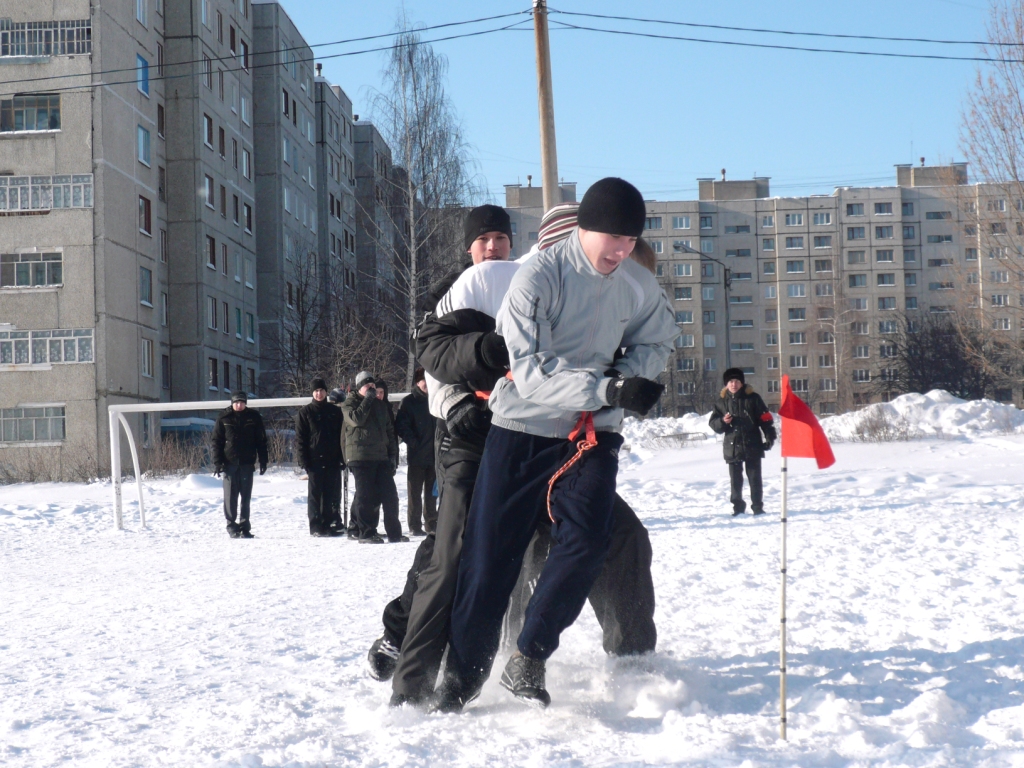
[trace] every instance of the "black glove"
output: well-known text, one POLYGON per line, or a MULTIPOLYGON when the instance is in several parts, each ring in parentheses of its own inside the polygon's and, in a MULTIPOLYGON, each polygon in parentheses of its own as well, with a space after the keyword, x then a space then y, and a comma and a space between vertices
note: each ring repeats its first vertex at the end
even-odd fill
POLYGON ((222 476, 221 475, 223 471, 223 467, 221 466, 215 466, 214 470, 214 476, 218 478, 222 476))
POLYGON ((490 425, 491 417, 490 411, 478 405, 476 400, 472 398, 467 398, 453 407, 449 412, 446 423, 449 434, 455 438, 470 442, 482 444, 490 425))
POLYGON ((508 349, 502 336, 492 331, 483 336, 480 343, 480 354, 483 361, 488 367, 496 369, 507 369, 510 363, 509 358, 508 349))
POLYGON ((770 437, 765 439, 763 446, 765 452, 769 452, 772 448, 776 439, 770 437))
POLYGON ((664 390, 664 386, 648 379, 641 377, 633 377, 624 379, 612 379, 607 388, 607 398, 610 406, 623 408, 644 415, 655 405, 664 390))
POLYGON ((259 473, 261 476, 265 474, 266 470, 266 464, 264 464, 260 463, 259 473))
POLYGON ((398 464, 399 464, 398 460, 394 458, 390 459, 392 475, 394 477, 397 473, 398 464))

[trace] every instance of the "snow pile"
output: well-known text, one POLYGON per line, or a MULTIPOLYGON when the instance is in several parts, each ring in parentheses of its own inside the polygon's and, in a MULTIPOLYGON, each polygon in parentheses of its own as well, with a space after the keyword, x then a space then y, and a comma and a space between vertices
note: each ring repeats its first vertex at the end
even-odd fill
POLYGON ((872 433, 880 429, 900 435, 905 439, 914 437, 959 436, 1017 432, 1024 424, 1024 413, 1011 404, 1005 404, 986 399, 965 401, 942 390, 933 390, 924 395, 913 393, 900 396, 890 402, 873 404, 860 410, 822 419, 821 424, 831 440, 869 439, 872 433))
POLYGON ((628 418, 623 421, 622 432, 625 442, 633 446, 654 447, 659 446, 665 441, 661 439, 677 435, 703 435, 714 436, 714 432, 709 426, 710 413, 702 415, 690 413, 678 418, 667 417, 646 419, 628 418))

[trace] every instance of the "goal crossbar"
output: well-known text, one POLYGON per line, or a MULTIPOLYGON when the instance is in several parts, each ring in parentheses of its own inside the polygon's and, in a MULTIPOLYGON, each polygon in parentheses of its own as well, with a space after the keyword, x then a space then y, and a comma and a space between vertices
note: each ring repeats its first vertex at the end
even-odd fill
MULTIPOLYGON (((223 410, 231 406, 231 400, 208 400, 203 401, 118 404, 108 405, 108 415, 111 459, 111 471, 114 523, 117 530, 124 529, 122 501, 121 456, 119 433, 119 425, 124 429, 128 442, 134 468, 141 527, 146 527, 145 509, 143 496, 141 467, 138 452, 132 430, 124 414, 131 413, 155 413, 175 411, 202 411, 223 410)), ((262 407, 266 408, 303 406, 311 402, 312 398, 307 396, 290 398, 253 398, 246 403, 250 407, 262 407)), ((387 399, 391 402, 400 402, 408 393, 390 393, 387 399)))

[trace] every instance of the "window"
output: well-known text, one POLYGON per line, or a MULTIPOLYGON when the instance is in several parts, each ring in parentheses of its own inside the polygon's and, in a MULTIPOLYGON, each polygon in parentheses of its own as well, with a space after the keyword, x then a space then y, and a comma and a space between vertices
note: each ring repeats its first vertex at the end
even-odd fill
POLYGON ((932 244, 940 244, 951 243, 953 242, 951 233, 946 235, 927 235, 927 243, 932 244))
POLYGON ((990 230, 992 234, 1007 234, 1007 228, 1005 222, 992 222, 990 226, 990 230))
POLYGON ((726 251, 726 257, 734 257, 743 258, 751 256, 751 250, 746 248, 741 248, 739 249, 731 249, 726 251))
POLYGON ((203 53, 202 64, 202 73, 203 83, 207 88, 212 90, 213 86, 213 72, 212 61, 209 56, 203 53))
POLYGON ((998 199, 996 200, 989 200, 987 203, 987 210, 991 211, 1006 212, 1006 203, 1005 199, 998 199))
POLYGON ((700 229, 704 230, 708 230, 713 229, 713 216, 700 216, 699 221, 700 229))
POLYGON ((854 322, 850 324, 850 330, 851 334, 858 335, 867 335, 869 331, 868 330, 868 322, 854 322))
POLYGON ((686 230, 690 229, 691 225, 689 216, 674 216, 672 220, 672 225, 673 229, 682 229, 686 230))
POLYGON ((909 287, 913 287, 917 286, 917 273, 908 272, 904 274, 905 282, 905 286, 909 287))
POLYGON ((786 273, 804 273, 805 271, 804 261, 802 260, 787 260, 786 265, 786 273))
POLYGON ((850 265, 862 264, 866 263, 866 251, 849 251, 847 255, 847 263, 850 265))
POLYGON ((905 305, 907 310, 918 310, 918 301, 917 297, 907 297, 905 305))
POLYGON ((754 351, 754 346, 753 342, 732 342, 730 345, 730 351, 754 351))
POLYGON ((865 239, 865 227, 847 227, 847 240, 849 241, 865 239))
POLYGON ((806 338, 806 332, 789 332, 788 336, 790 345, 803 345, 807 343, 806 338))
POLYGON ((208 268, 216 269, 216 240, 211 236, 206 236, 207 264, 208 268))
POLYGON ((914 216, 914 202, 903 202, 901 210, 903 216, 914 216))
POLYGON ((149 167, 151 162, 150 141, 150 132, 142 126, 138 124, 137 129, 137 158, 139 162, 149 167))
POLYGON ((865 298, 855 298, 850 300, 850 308, 855 311, 866 311, 868 308, 867 304, 868 300, 865 298))
POLYGON ((750 232, 750 225, 727 225, 725 228, 725 234, 742 234, 750 232))
POLYGON ((56 95, 45 95, 35 96, 29 95, 0 100, 0 132, 59 130, 61 126, 60 115, 60 97, 56 95))
POLYGON ((249 384, 248 389, 249 394, 254 395, 256 392, 256 378, 255 369, 250 368, 248 371, 248 380, 249 384))
POLYGON ((244 70, 248 71, 249 67, 249 46, 245 41, 241 40, 239 42, 239 57, 244 70))
POLYGON ((777 299, 777 287, 773 285, 769 285, 764 287, 764 295, 765 299, 777 299))
POLYGON ((793 392, 802 393, 806 393, 808 390, 808 379, 792 379, 791 382, 793 392))
POLYGON ((207 327, 212 330, 217 330, 218 326, 218 303, 216 299, 212 297, 207 297, 207 327))
POLYGON ((142 340, 141 361, 141 374, 143 377, 154 378, 154 345, 152 340, 143 338, 142 340))
POLYGON ((834 362, 832 354, 820 354, 818 357, 818 367, 823 368, 830 368, 834 367, 834 362))
POLYGON ((874 213, 877 215, 893 215, 893 206, 891 202, 876 202, 874 205, 874 213))
POLYGON ((158 166, 158 199, 162 202, 166 202, 166 171, 162 166, 158 166))
POLYGON ((896 345, 889 343, 881 345, 879 350, 880 354, 880 358, 887 359, 891 359, 897 357, 897 349, 896 345))
POLYGON ((735 281, 747 281, 752 280, 752 272, 732 272, 732 279, 735 281))
POLYGON ((716 345, 716 336, 709 334, 705 334, 703 337, 703 346, 706 348, 714 348, 716 345))
POLYGON ((217 36, 218 42, 223 43, 224 41, 223 17, 220 11, 216 11, 217 27, 217 36))
POLYGON ((952 217, 950 211, 930 211, 925 214, 926 220, 950 220, 952 217))
POLYGON ((644 230, 658 230, 662 229, 662 217, 646 217, 644 230))
MULTIPOLYGON (((662 241, 650 241, 649 244, 651 248, 654 253, 659 254, 663 253, 663 245, 662 241)), ((312 178, 312 170, 310 167, 310 178, 312 178)))
POLYGON ((846 216, 864 216, 864 203, 854 203, 852 204, 847 204, 846 209, 846 216))
POLYGON ((294 307, 294 285, 290 282, 286 282, 286 302, 289 307, 294 307))
POLYGON ((151 270, 145 267, 139 267, 139 291, 140 303, 149 307, 153 307, 152 298, 152 274, 151 270))
POLYGON ((766 333, 766 346, 778 346, 778 334, 774 332, 766 333))
POLYGON ((701 239, 701 253, 712 253, 714 250, 714 241, 709 239, 701 239))
POLYGON ((774 261, 764 261, 763 264, 763 275, 772 275, 776 274, 776 265, 774 261))
POLYGON ((215 187, 213 178, 207 175, 204 180, 205 205, 211 209, 214 209, 215 205, 215 187))
POLYGON ((853 356, 856 359, 865 359, 869 358, 870 354, 870 350, 869 346, 865 345, 861 345, 854 347, 853 356))
POLYGON ((147 197, 139 196, 139 231, 147 235, 152 236, 152 225, 151 202, 147 197))
POLYGON ((691 358, 677 358, 676 363, 676 370, 681 372, 686 371, 691 371, 695 370, 694 360, 691 358))
POLYGON ((701 291, 702 295, 702 300, 707 301, 713 301, 715 297, 715 286, 704 286, 701 291))
POLYGON ((904 225, 902 229, 903 229, 903 239, 907 240, 910 239, 914 239, 916 235, 915 227, 912 225, 904 225))
POLYGON ((225 185, 221 185, 219 188, 220 194, 219 198, 220 210, 220 215, 225 218, 227 217, 227 197, 225 185))
POLYGON ((704 325, 715 324, 716 318, 715 311, 711 310, 705 310, 702 314, 702 321, 704 325))
POLYGON ((815 249, 831 248, 832 244, 832 238, 829 234, 825 236, 815 236, 813 239, 813 245, 815 249))
POLYGON ((762 217, 762 227, 767 228, 774 228, 774 215, 766 215, 762 217))
POLYGON ((765 309, 765 323, 776 323, 778 318, 777 317, 777 309, 765 309))
POLYGON ((990 298, 990 302, 992 306, 1008 306, 1009 304, 1008 295, 1003 294, 1001 295, 992 295, 990 298))
POLYGON ((693 311, 677 311, 675 314, 675 322, 678 324, 693 324, 693 311))
POLYGON ((222 383, 224 391, 230 391, 230 365, 229 361, 225 360, 222 362, 223 370, 223 376, 222 383))
POLYGON ((243 204, 244 231, 251 234, 253 230, 252 209, 250 205, 244 202, 243 204))
POLYGON ((791 355, 789 359, 789 368, 808 368, 808 357, 805 355, 791 355))
POLYGON ((854 369, 852 376, 854 383, 867 383, 871 381, 870 371, 865 369, 854 369))
POLYGON ((819 212, 813 214, 813 225, 831 225, 831 212, 819 212))
POLYGON ((10 254, 0 255, 0 287, 7 288, 58 286, 63 284, 62 252, 42 253, 34 252, 32 253, 10 254))
POLYGON ((165 328, 168 324, 169 315, 168 296, 166 292, 161 292, 161 305, 160 309, 161 325, 165 328))
POLYGON ((991 281, 997 283, 1008 283, 1008 271, 999 270, 995 270, 990 273, 991 277, 991 281))
POLYGON ((255 325, 255 317, 253 313, 246 312, 246 341, 250 343, 254 343, 256 334, 255 325))
POLYGON ((964 235, 967 237, 977 237, 977 226, 970 224, 964 226, 964 235))
POLYGON ((170 359, 169 355, 161 355, 161 385, 162 389, 169 390, 170 388, 170 359))
POLYGON ((730 321, 730 327, 737 328, 753 328, 753 319, 742 319, 738 320, 734 319, 730 321))
POLYGON ((240 222, 240 203, 239 199, 237 195, 233 195, 233 200, 232 213, 233 223, 237 226, 240 222))
POLYGON ((683 334, 676 338, 676 346, 679 348, 691 348, 695 346, 695 337, 691 334, 683 334))
POLYGON ((203 114, 203 130, 204 144, 213 150, 214 132, 214 127, 212 118, 209 115, 203 114))
POLYGON ((218 152, 221 157, 224 158, 226 157, 226 140, 225 131, 223 127, 218 129, 218 152))
POLYGON ((93 329, 69 330, 48 330, 18 331, 0 331, 0 365, 34 365, 64 363, 93 363, 93 329))
POLYGON ((850 288, 866 287, 867 283, 867 274, 852 274, 848 276, 848 284, 850 288))
POLYGON ((916 263, 916 251, 913 249, 904 249, 903 254, 905 264, 906 263, 916 263))
POLYGON ((893 232, 893 226, 875 226, 875 239, 891 239, 894 237, 893 232))
POLYGON ((1011 322, 1009 318, 995 318, 992 322, 992 329, 997 330, 1006 331, 1011 330, 1011 322))
POLYGON ((835 342, 834 333, 827 331, 818 331, 818 343, 823 344, 834 344, 835 342))
POLYGON ((876 262, 880 262, 887 263, 894 262, 894 250, 877 250, 876 253, 876 262))
POLYGON ((749 295, 742 296, 739 295, 735 296, 729 296, 729 304, 749 304, 753 303, 753 297, 749 295))
POLYGON ((251 156, 249 150, 243 148, 242 153, 242 174, 244 178, 251 180, 251 156))
POLYGON ((242 121, 245 125, 250 125, 249 106, 249 98, 243 94, 240 97, 240 110, 242 121))
POLYGON ((229 306, 227 302, 222 302, 222 315, 223 319, 222 330, 225 334, 229 334, 229 321, 230 319, 229 306))
POLYGON ((140 55, 136 55, 136 80, 137 90, 148 97, 150 92, 149 87, 149 68, 148 61, 140 55))
POLYGON ((884 311, 896 309, 896 297, 883 297, 878 299, 878 309, 884 311))
POLYGON ((163 104, 157 104, 157 135, 164 138, 165 132, 165 112, 163 104))
POLYGON ((241 308, 235 307, 235 334, 236 338, 241 339, 242 337, 242 312, 241 308))
POLYGON ((219 376, 218 378, 219 368, 217 358, 208 358, 208 388, 211 390, 219 390, 219 376))
POLYGON ((803 226, 803 213, 793 213, 791 214, 785 214, 785 226, 803 226))
POLYGON ((806 320, 806 308, 801 307, 799 308, 792 308, 788 309, 788 320, 793 321, 802 321, 806 320))
POLYGON ((896 282, 896 277, 895 273, 879 273, 877 276, 877 286, 895 286, 896 282))
POLYGON ((804 246, 804 237, 786 237, 785 242, 787 249, 802 249, 804 246))
POLYGON ((65 437, 65 406, 52 406, 50 407, 18 408, 7 408, 0 410, 0 439, 4 442, 21 442, 26 443, 63 441, 65 437))
POLYGON ((831 273, 833 270, 832 259, 816 259, 814 262, 814 269, 816 273, 831 273))
POLYGON ((226 276, 228 273, 228 247, 227 243, 221 243, 221 270, 222 274, 226 276))
POLYGON ((775 251, 775 238, 762 238, 762 250, 767 251, 775 251))
POLYGON ((673 275, 677 277, 687 277, 692 276, 692 264, 686 263, 677 263, 673 265, 673 275))
POLYGON ((832 283, 828 282, 817 282, 815 285, 815 295, 819 297, 828 297, 834 295, 834 288, 832 283))
POLYGON ((792 283, 787 286, 787 296, 790 298, 802 298, 806 296, 806 286, 802 283, 792 283))

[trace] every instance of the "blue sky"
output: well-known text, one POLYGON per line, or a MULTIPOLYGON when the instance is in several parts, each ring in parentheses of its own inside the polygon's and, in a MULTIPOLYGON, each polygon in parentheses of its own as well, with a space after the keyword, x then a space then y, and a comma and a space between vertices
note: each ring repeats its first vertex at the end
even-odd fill
MULTIPOLYGON (((696 178, 715 176, 725 167, 730 179, 770 175, 773 195, 829 194, 836 184, 877 185, 893 183, 895 163, 963 159, 958 142, 961 104, 977 70, 975 63, 877 58, 767 50, 559 30, 552 24, 552 62, 560 177, 584 187, 612 173, 633 181, 648 198, 664 200, 696 198, 696 178)), ((532 31, 510 31, 438 43, 433 47, 450 60, 449 90, 479 163, 479 170, 495 202, 504 202, 502 185, 541 178, 532 31)), ((801 0, 631 0, 556 0, 555 9, 704 23, 834 33, 978 40, 985 36, 986 0, 861 0, 855 3, 801 0)), ((391 31, 402 9, 413 23, 428 25, 525 10, 530 0, 449 0, 443 4, 433 0, 280 0, 310 44, 391 31)), ((837 48, 977 56, 976 47, 787 37, 561 17, 573 23, 699 37, 837 48)), ((371 90, 379 87, 383 53, 325 59, 323 75, 342 86, 354 101, 356 113, 366 116, 371 90)), ((318 56, 376 45, 376 43, 314 49, 318 56)), ((510 23, 502 20, 455 30, 484 29, 510 23)), ((424 32, 425 39, 453 32, 424 32)))

